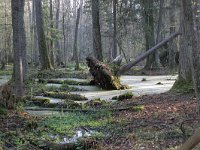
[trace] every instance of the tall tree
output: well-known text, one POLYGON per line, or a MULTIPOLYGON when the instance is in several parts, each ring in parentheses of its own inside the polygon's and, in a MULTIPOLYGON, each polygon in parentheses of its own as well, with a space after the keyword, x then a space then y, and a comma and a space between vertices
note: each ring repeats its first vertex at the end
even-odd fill
POLYGON ((78 47, 77 49, 78 32, 79 30, 80 17, 82 8, 83 0, 80 0, 80 5, 77 11, 76 23, 75 30, 74 45, 73 49, 74 57, 76 64, 75 70, 79 70, 80 69, 79 64, 78 47))
MULTIPOLYGON (((56 29, 58 32, 59 28, 60 14, 60 0, 57 0, 56 3, 56 29)), ((57 50, 56 60, 59 66, 61 63, 61 59, 60 61, 61 56, 60 43, 59 39, 57 39, 55 45, 55 47, 57 50)))
POLYGON ((51 64, 49 56, 47 47, 46 42, 46 38, 44 30, 43 16, 42 7, 42 0, 35 0, 36 16, 37 36, 38 34, 38 44, 40 56, 41 70, 46 70, 53 69, 52 64, 51 64))
POLYGON ((112 57, 115 58, 117 57, 117 0, 113 0, 113 29, 114 27, 113 34, 113 46, 112 53, 112 57))
MULTIPOLYGON (((173 71, 176 67, 176 63, 175 58, 177 50, 177 44, 176 42, 178 41, 171 41, 169 45, 169 56, 168 58, 169 62, 169 66, 170 70, 172 70, 173 71)), ((176 1, 174 0, 170 0, 170 9, 169 13, 170 21, 170 33, 174 33, 176 29, 176 12, 177 10, 176 5, 176 1)))
POLYGON ((11 1, 12 9, 12 20, 13 36, 13 40, 14 58, 14 73, 15 91, 16 97, 19 98, 23 96, 23 81, 25 76, 26 64, 26 37, 25 33, 24 16, 24 10, 25 0, 13 0, 11 1))
MULTIPOLYGON (((154 7, 153 3, 154 5, 154 0, 150 0, 146 1, 147 0, 142 0, 143 12, 144 21, 145 23, 144 28, 145 34, 146 50, 147 50, 154 46, 155 44, 154 27, 154 18, 153 13, 154 7)), ((151 54, 153 55, 148 56, 146 62, 145 69, 147 69, 147 70, 152 68, 155 58, 155 53, 151 54)))
POLYGON ((54 43, 53 40, 54 36, 53 29, 54 31, 54 27, 53 20, 54 22, 53 17, 53 1, 51 0, 49 1, 50 9, 50 26, 51 32, 50 30, 51 34, 50 32, 51 36, 50 43, 50 59, 53 66, 55 67, 54 64, 55 66, 54 59, 54 49, 53 51, 54 47, 54 43))
POLYGON ((199 70, 200 62, 200 45, 198 44, 200 41, 200 33, 195 31, 194 28, 194 21, 195 19, 193 15, 192 2, 192 0, 182 0, 183 14, 183 21, 184 26, 183 33, 182 33, 185 38, 185 42, 187 46, 187 50, 190 51, 191 61, 192 74, 193 78, 193 83, 196 95, 197 103, 197 112, 200 117, 200 68, 199 70))
MULTIPOLYGON (((157 30, 156 44, 160 42, 161 40, 161 32, 163 21, 163 12, 164 4, 164 0, 160 0, 159 13, 158 25, 157 30)), ((160 54, 158 50, 156 51, 155 52, 155 61, 154 59, 155 63, 154 66, 158 68, 161 67, 160 58, 160 54)))
POLYGON ((100 24, 99 15, 99 0, 92 0, 92 17, 93 33, 93 47, 94 55, 98 60, 103 61, 102 47, 101 38, 100 24))

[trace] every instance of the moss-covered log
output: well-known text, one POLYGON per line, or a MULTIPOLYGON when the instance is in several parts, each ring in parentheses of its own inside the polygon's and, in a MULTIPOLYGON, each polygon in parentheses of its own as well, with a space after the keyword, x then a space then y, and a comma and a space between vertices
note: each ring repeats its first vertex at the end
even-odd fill
POLYGON ((90 56, 86 58, 88 66, 91 69, 89 70, 92 75, 94 79, 92 82, 93 83, 96 85, 99 85, 101 88, 109 90, 116 90, 125 89, 128 87, 123 85, 120 82, 120 78, 117 76, 113 75, 113 71, 105 64, 96 59, 95 57, 90 56))
POLYGON ((72 94, 68 92, 45 92, 43 95, 43 96, 55 98, 63 99, 67 99, 77 101, 82 101, 89 100, 87 98, 81 95, 76 94, 72 94))

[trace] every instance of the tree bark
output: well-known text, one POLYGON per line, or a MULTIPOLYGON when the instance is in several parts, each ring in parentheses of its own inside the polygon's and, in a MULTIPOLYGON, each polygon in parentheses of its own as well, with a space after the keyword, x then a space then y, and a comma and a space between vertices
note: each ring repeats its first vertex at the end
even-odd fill
MULTIPOLYGON (((61 40, 57 39, 56 38, 55 47, 57 50, 56 60, 58 65, 60 65, 62 61, 60 60, 61 58, 61 52, 60 45, 60 41, 61 40)), ((57 0, 56 3, 56 29, 58 32, 59 28, 60 14, 60 0, 57 0)))
POLYGON ((80 69, 79 64, 79 59, 77 45, 78 36, 79 26, 80 18, 82 7, 83 0, 81 0, 80 5, 77 11, 76 23, 75 30, 74 45, 73 49, 75 62, 76 62, 75 70, 79 70, 80 69))
POLYGON ((199 47, 200 49, 200 44, 198 44, 200 41, 200 35, 199 31, 198 34, 194 29, 194 19, 192 5, 192 1, 190 0, 182 0, 183 14, 184 26, 183 24, 184 30, 183 34, 187 47, 187 51, 188 51, 193 55, 189 55, 190 57, 191 63, 192 75, 193 83, 195 91, 197 102, 197 112, 200 118, 200 68, 199 70, 200 62, 200 52, 199 47))
POLYGON ((113 29, 114 27, 113 32, 113 45, 112 54, 112 58, 116 58, 117 56, 117 0, 113 0, 113 29))
MULTIPOLYGON (((178 41, 171 41, 169 44, 169 58, 168 56, 169 64, 169 69, 173 71, 175 70, 176 66, 176 62, 175 58, 176 59, 177 48, 177 44, 176 42, 178 41)), ((170 32, 171 34, 175 32, 176 28, 176 7, 175 3, 176 4, 174 0, 170 0, 170 6, 171 6, 169 14, 170 19, 170 23, 171 27, 170 28, 170 32)))
POLYGON ((54 26, 53 23, 53 7, 52 0, 49 1, 50 7, 50 26, 51 32, 50 30, 51 34, 50 32, 51 37, 50 42, 50 58, 52 66, 56 67, 55 66, 55 64, 54 59, 55 61, 54 56, 54 49, 53 51, 54 47, 54 43, 53 40, 54 36, 53 31, 54 26))
POLYGON ((177 150, 192 150, 199 142, 200 144, 200 129, 198 129, 185 143, 177 150))
POLYGON ((92 0, 92 17, 93 33, 93 47, 94 55, 99 61, 103 61, 102 47, 101 38, 100 24, 99 19, 99 0, 92 0))
MULTIPOLYGON (((150 0, 146 1, 147 0, 142 0, 142 4, 144 8, 144 10, 143 15, 145 24, 144 26, 145 36, 146 46, 146 50, 147 50, 154 46, 155 45, 154 28, 154 18, 153 13, 154 5, 153 7, 154 0, 150 0)), ((147 57, 146 64, 144 68, 144 69, 148 70, 151 69, 153 64, 155 60, 155 52, 153 53, 147 57)))
MULTIPOLYGON (((156 44, 158 44, 161 40, 161 30, 163 22, 163 18, 162 20, 163 16, 163 12, 164 0, 160 0, 159 13, 159 17, 157 31, 156 44)), ((160 55, 159 57, 160 53, 157 49, 155 52, 155 62, 154 67, 156 68, 160 68, 161 66, 160 59, 160 55)))
POLYGON ((35 0, 36 12, 36 22, 37 30, 38 40, 38 44, 40 56, 41 70, 49 70, 53 69, 52 64, 51 64, 47 48, 46 42, 46 38, 44 30, 43 16, 42 7, 42 1, 40 0, 35 0))
POLYGON ((101 62, 94 57, 90 57, 92 56, 86 58, 88 66, 91 69, 89 70, 92 75, 94 79, 91 83, 96 84, 94 85, 99 85, 101 88, 109 90, 117 90, 124 89, 128 88, 120 83, 120 78, 114 75, 113 74, 112 70, 106 65, 101 62))
POLYGON ((25 74, 24 75, 24 70, 26 66, 26 37, 25 33, 24 16, 24 10, 25 0, 13 0, 11 1, 12 9, 12 20, 13 36, 13 40, 14 58, 14 79, 15 87, 14 85, 16 98, 21 98, 23 95, 23 82, 25 74))

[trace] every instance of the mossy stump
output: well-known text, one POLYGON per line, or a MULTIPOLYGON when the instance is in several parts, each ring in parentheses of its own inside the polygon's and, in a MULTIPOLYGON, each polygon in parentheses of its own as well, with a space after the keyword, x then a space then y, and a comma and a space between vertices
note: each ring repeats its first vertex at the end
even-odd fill
POLYGON ((116 77, 113 73, 113 70, 110 68, 105 64, 96 59, 95 57, 90 56, 86 58, 87 63, 89 68, 90 68, 89 70, 91 74, 93 77, 92 84, 98 85, 99 86, 104 89, 109 90, 114 90, 127 89, 127 86, 121 84, 120 79, 117 75, 116 77))

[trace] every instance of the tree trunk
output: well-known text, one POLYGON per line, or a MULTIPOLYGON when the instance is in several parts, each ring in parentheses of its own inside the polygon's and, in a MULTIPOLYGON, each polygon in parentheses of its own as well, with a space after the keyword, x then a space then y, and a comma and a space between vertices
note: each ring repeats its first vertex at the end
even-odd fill
POLYGON ((114 27, 113 34, 113 45, 112 54, 112 58, 116 58, 117 56, 117 0, 113 0, 113 29, 114 27))
POLYGON ((77 46, 78 34, 79 26, 80 18, 82 7, 83 0, 81 0, 80 5, 77 12, 76 24, 75 29, 74 45, 73 49, 74 55, 74 57, 76 64, 75 70, 79 70, 80 69, 79 64, 79 59, 77 46))
MULTIPOLYGON (((154 18, 153 13, 154 5, 153 7, 154 0, 150 0, 146 1, 147 0, 142 0, 142 4, 144 8, 144 10, 143 14, 145 21, 144 19, 145 24, 144 26, 145 36, 146 46, 146 50, 147 50, 154 46, 155 45, 154 28, 154 18)), ((144 68, 144 69, 148 70, 151 69, 153 64, 155 60, 155 52, 153 53, 147 57, 146 64, 144 68)))
POLYGON ((198 129, 184 144, 179 148, 177 149, 180 150, 191 150, 200 143, 200 130, 198 129))
POLYGON ((183 36, 186 38, 184 38, 187 45, 187 51, 188 51, 193 54, 191 55, 189 55, 192 63, 191 67, 192 69, 192 77, 195 91, 196 95, 197 103, 197 112, 200 118, 200 68, 199 70, 200 62, 200 52, 199 47, 200 49, 200 44, 198 44, 200 41, 200 35, 199 31, 198 34, 194 29, 194 19, 192 5, 192 1, 190 0, 182 0, 183 14, 184 25, 183 36), (198 37, 198 41, 197 39, 198 37))
POLYGON ((180 30, 182 34, 182 36, 180 36, 179 45, 180 45, 179 56, 179 72, 178 79, 174 84, 172 89, 176 89, 183 85, 191 85, 192 83, 192 76, 191 63, 192 50, 189 43, 188 42, 190 38, 190 36, 188 40, 186 35, 189 29, 186 28, 188 28, 188 24, 185 23, 185 17, 183 13, 183 11, 184 13, 183 6, 181 8, 181 13, 180 20, 181 24, 180 26, 180 30))
POLYGON ((62 30, 63 34, 63 44, 64 56, 64 60, 65 68, 67 64, 67 60, 66 56, 67 58, 66 49, 66 39, 65 26, 65 11, 64 0, 62 0, 62 12, 63 10, 62 15, 62 26, 63 32, 62 30))
MULTIPOLYGON (((159 17, 157 31, 156 44, 158 44, 161 40, 161 30, 163 22, 162 17, 163 19, 163 10, 164 0, 160 0, 159 13, 159 17)), ((160 68, 161 67, 160 58, 160 53, 157 49, 155 52, 155 62, 154 67, 156 68, 160 68)))
POLYGON ((128 88, 120 83, 120 78, 114 75, 113 74, 112 70, 106 65, 101 62, 94 57, 90 57, 92 56, 86 58, 88 66, 91 69, 89 70, 92 75, 94 79, 95 80, 91 81, 91 84, 99 85, 101 88, 109 90, 117 90, 124 89, 128 88))
POLYGON ((99 0, 92 0, 92 17, 93 33, 93 47, 94 55, 98 60, 103 61, 102 47, 101 38, 100 24, 99 19, 99 0))
MULTIPOLYGON (((168 56, 169 64, 169 69, 173 71, 175 70, 176 66, 176 61, 175 61, 177 50, 177 46, 176 41, 171 41, 169 44, 169 58, 168 56)), ((171 27, 170 28, 170 32, 171 34, 175 32, 176 28, 176 11, 175 13, 176 9, 175 0, 170 0, 170 6, 171 6, 169 14, 170 19, 170 23, 171 27)))
POLYGON ((38 44, 40 56, 41 70, 49 70, 53 69, 52 64, 51 64, 47 48, 46 42, 46 38, 44 30, 43 15, 42 8, 42 4, 41 0, 35 0, 36 12, 36 22, 37 30, 38 40, 38 44))
POLYGON ((24 74, 24 70, 26 66, 26 38, 25 34, 24 15, 24 10, 25 0, 13 0, 11 1, 12 9, 12 20, 13 36, 13 40, 14 58, 14 74, 15 92, 16 98, 21 98, 23 95, 23 86, 24 74))
POLYGON ((50 58, 52 66, 56 67, 55 66, 54 59, 55 61, 54 56, 54 49, 53 51, 54 47, 54 43, 53 40, 54 36, 53 31, 54 26, 53 23, 53 7, 52 0, 49 1, 50 7, 50 29, 51 29, 50 33, 51 31, 50 36, 51 36, 50 43, 50 58))
MULTIPOLYGON (((60 14, 60 0, 57 0, 56 3, 56 29, 58 32, 59 28, 60 14)), ((60 60, 61 58, 61 54, 60 43, 59 39, 56 39, 55 47, 57 50, 57 52, 56 59, 57 57, 56 61, 57 59, 57 64, 60 65, 62 61, 60 60)))

